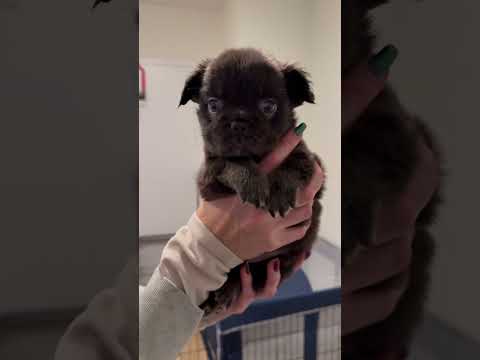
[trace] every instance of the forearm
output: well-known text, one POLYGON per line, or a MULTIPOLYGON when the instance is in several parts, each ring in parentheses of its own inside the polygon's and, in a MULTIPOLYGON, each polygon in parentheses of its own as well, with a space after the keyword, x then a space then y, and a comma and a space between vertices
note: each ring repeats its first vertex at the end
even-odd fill
POLYGON ((207 297, 209 292, 220 288, 226 280, 228 272, 242 261, 219 241, 194 214, 186 226, 180 229, 169 241, 163 251, 159 266, 154 273, 146 287, 140 291, 140 359, 174 359, 199 326, 203 327, 212 322, 213 318, 207 319, 203 318, 203 311, 198 307, 207 297))
POLYGON ((222 286, 227 279, 227 275, 230 270, 243 262, 243 261, 218 240, 198 218, 195 213, 189 221, 187 226, 180 229, 168 243, 163 252, 158 270, 164 277, 168 279, 179 289, 185 292, 192 303, 196 306, 200 305, 208 296, 208 292, 216 290, 222 286))
POLYGON ((211 323, 212 319, 203 319, 203 311, 197 306, 205 300, 209 292, 222 286, 230 269, 243 262, 227 249, 194 215, 187 225, 179 230, 175 236, 168 242, 157 268, 146 286, 138 288, 137 262, 130 263, 123 272, 115 286, 98 294, 83 313, 72 323, 58 345, 55 360, 66 360, 135 359, 148 360, 173 360, 197 329, 201 326, 211 323))
POLYGON ((203 311, 192 303, 188 296, 157 271, 155 271, 147 286, 140 288, 139 301, 139 360, 173 360, 182 349, 194 333, 198 326, 203 316, 203 311))

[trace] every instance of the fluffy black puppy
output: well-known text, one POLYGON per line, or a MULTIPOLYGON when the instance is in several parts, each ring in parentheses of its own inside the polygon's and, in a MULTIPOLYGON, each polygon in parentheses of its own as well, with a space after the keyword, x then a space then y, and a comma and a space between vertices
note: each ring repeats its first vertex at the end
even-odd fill
MULTIPOLYGON (((288 209, 294 206, 297 189, 308 184, 313 174, 314 162, 319 159, 309 151, 302 141, 282 164, 268 175, 258 172, 258 162, 274 148, 285 134, 296 125, 294 109, 305 102, 314 103, 314 97, 306 73, 292 65, 282 65, 253 48, 228 49, 215 59, 202 62, 197 69, 186 81, 180 102, 181 106, 191 100, 200 105, 197 112, 204 142, 205 159, 197 180, 200 195, 208 201, 236 193, 242 200, 269 211, 274 216, 279 213, 282 217, 288 209)), ((321 209, 317 193, 310 226, 305 237, 287 246, 274 254, 262 256, 262 260, 249 263, 255 291, 265 287, 267 262, 274 256, 280 258, 280 271, 283 279, 290 274, 296 259, 304 251, 310 250, 317 233, 321 209)), ((207 314, 229 305, 239 295, 241 288, 239 265, 229 273, 227 282, 217 291, 210 293, 209 297, 201 306, 207 314)))
MULTIPOLYGON (((424 124, 406 111, 399 102, 392 88, 388 84, 352 127, 342 134, 342 267, 355 261, 355 255, 370 244, 375 235, 373 229, 375 208, 381 199, 394 194, 400 194, 405 188, 417 164, 416 141, 421 137, 439 158, 439 154, 433 138, 424 124)), ((417 219, 410 273, 410 284, 393 313, 385 320, 342 338, 342 355, 344 359, 376 359, 384 350, 408 346, 416 325, 421 317, 429 281, 428 270, 434 251, 434 242, 427 229, 434 219, 437 206, 441 198, 438 191, 417 219)), ((368 14, 371 9, 388 1, 378 0, 342 0, 342 74, 347 73, 351 67, 373 54, 374 39, 368 14)))

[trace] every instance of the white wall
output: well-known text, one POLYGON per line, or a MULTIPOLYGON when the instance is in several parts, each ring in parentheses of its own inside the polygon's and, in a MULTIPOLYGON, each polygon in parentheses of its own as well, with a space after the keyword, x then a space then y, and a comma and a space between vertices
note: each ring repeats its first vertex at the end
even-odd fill
POLYGON ((191 103, 179 109, 177 107, 184 81, 200 60, 216 55, 225 48, 224 21, 224 7, 208 6, 205 10, 195 2, 183 1, 156 1, 140 0, 139 52, 141 64, 145 67, 147 74, 147 101, 140 102, 139 117, 139 173, 140 179, 139 202, 139 235, 165 234, 174 232, 181 226, 185 224, 195 208, 196 191, 194 178, 201 161, 201 139, 194 108, 191 103))
POLYGON ((154 61, 145 60, 141 62, 148 75, 148 82, 156 85, 149 88, 146 102, 141 102, 139 110, 139 180, 141 185, 139 189, 139 231, 141 236, 175 233, 188 219, 195 210, 197 193, 195 183, 196 173, 201 164, 203 156, 199 125, 196 116, 193 105, 178 108, 178 103, 185 79, 191 71, 191 65, 175 65, 154 61))
POLYGON ((435 229, 438 246, 433 272, 433 284, 429 306, 432 312, 458 330, 475 338, 480 342, 480 332, 478 324, 478 305, 480 301, 480 293, 478 287, 478 256, 480 249, 478 238, 478 185, 480 181, 480 173, 475 169, 477 165, 476 152, 480 128, 478 120, 478 94, 480 53, 478 45, 480 26, 477 15, 480 10, 480 3, 466 0, 458 0, 453 7, 451 2, 432 1, 404 3, 398 2, 377 11, 377 22, 383 43, 392 42, 399 47, 400 54, 391 77, 401 97, 411 110, 417 113, 435 129, 444 149, 448 174, 446 180, 446 201, 441 210, 441 216, 435 229), (446 19, 456 19, 449 23, 446 19))
POLYGON ((139 40, 140 44, 139 53, 141 58, 158 58, 164 61, 176 61, 197 63, 201 59, 209 57, 218 53, 225 48, 224 14, 223 7, 203 9, 199 6, 188 6, 188 2, 180 6, 176 6, 174 1, 170 2, 171 5, 164 5, 150 1, 140 0, 139 6, 140 12, 139 40))
POLYGON ((261 1, 249 0, 226 0, 226 30, 228 45, 234 47, 251 46, 259 48, 273 55, 277 58, 284 61, 297 61, 304 64, 310 59, 311 32, 309 26, 311 19, 311 11, 312 5, 310 0, 265 0, 261 1))
POLYGON ((341 30, 341 12, 340 1, 330 0, 313 0, 312 21, 310 25, 311 33, 311 61, 307 63, 312 76, 317 105, 311 106, 311 112, 305 115, 309 127, 305 134, 306 140, 310 147, 321 156, 325 163, 327 171, 327 178, 326 189, 323 201, 325 209, 322 219, 321 234, 336 245, 341 247, 341 96, 341 78, 340 74, 341 54, 341 30))

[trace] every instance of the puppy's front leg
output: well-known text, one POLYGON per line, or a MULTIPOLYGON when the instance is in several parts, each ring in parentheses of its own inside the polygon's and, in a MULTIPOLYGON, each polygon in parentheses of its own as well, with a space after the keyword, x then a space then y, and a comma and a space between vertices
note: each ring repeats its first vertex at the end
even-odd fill
POLYGON ((312 177, 314 172, 314 163, 317 159, 312 154, 302 151, 298 151, 292 153, 282 164, 269 175, 270 189, 270 196, 267 208, 273 217, 277 212, 283 217, 288 210, 295 207, 297 189, 301 188, 307 185, 312 177))
POLYGON ((225 185, 219 181, 218 177, 224 170, 226 161, 222 158, 207 158, 205 162, 203 163, 201 168, 197 177, 197 184, 200 195, 205 201, 212 201, 226 196, 235 194, 235 191, 231 188, 225 185))
POLYGON ((258 208, 266 206, 269 195, 269 184, 267 176, 259 172, 255 163, 251 160, 247 160, 243 161, 226 161, 223 171, 219 174, 218 179, 221 183, 233 189, 238 194, 242 201, 251 203, 258 208))

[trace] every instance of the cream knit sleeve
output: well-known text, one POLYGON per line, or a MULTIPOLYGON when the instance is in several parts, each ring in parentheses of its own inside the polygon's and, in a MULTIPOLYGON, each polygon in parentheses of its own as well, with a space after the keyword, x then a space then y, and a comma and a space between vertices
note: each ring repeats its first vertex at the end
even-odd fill
POLYGON ((199 219, 197 215, 193 214, 186 226, 181 228, 165 247, 160 262, 159 271, 164 277, 168 279, 178 288, 186 293, 194 305, 199 306, 207 297, 209 292, 220 288, 226 281, 228 272, 233 268, 242 263, 243 261, 226 247, 221 241, 217 239, 199 219))

